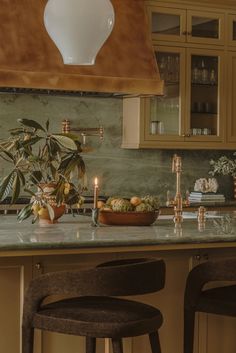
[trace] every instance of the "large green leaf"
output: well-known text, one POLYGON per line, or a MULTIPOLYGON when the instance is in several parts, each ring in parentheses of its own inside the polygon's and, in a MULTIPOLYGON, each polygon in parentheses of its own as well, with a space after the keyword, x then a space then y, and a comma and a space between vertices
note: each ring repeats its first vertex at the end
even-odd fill
POLYGON ((44 131, 45 133, 45 130, 39 123, 34 120, 28 119, 17 119, 18 122, 25 126, 33 128, 44 131))
POLYGON ((51 138, 53 138, 58 141, 60 145, 68 149, 73 150, 77 150, 77 146, 75 142, 72 140, 74 139, 72 139, 67 136, 60 134, 55 134, 51 135, 51 138))
POLYGON ((32 183, 36 185, 37 184, 41 181, 43 176, 42 177, 42 172, 39 170, 35 171, 34 170, 31 174, 30 179, 32 183))
POLYGON ((24 220, 29 217, 32 213, 32 207, 33 203, 31 203, 27 205, 22 209, 21 210, 18 215, 17 218, 20 222, 24 220))
POLYGON ((61 174, 65 176, 67 178, 69 178, 70 174, 73 170, 78 169, 78 173, 80 176, 80 177, 84 174, 85 170, 85 166, 84 162, 82 158, 79 154, 75 153, 70 153, 72 154, 68 155, 64 158, 63 159, 58 169, 59 174, 61 174))
POLYGON ((61 151, 61 147, 59 143, 55 140, 54 139, 50 139, 49 142, 49 144, 50 154, 55 157, 56 154, 61 151))
POLYGON ((21 144, 23 147, 30 146, 35 144, 39 141, 43 139, 43 138, 39 136, 34 136, 36 137, 33 137, 22 142, 21 144))
POLYGON ((25 179, 24 175, 21 170, 18 169, 17 172, 21 182, 21 185, 24 186, 25 184, 25 179))
POLYGON ((47 119, 46 123, 45 127, 46 125, 46 130, 48 133, 49 127, 49 119, 47 119))
POLYGON ((8 176, 4 177, 0 185, 0 202, 4 200, 9 194, 11 192, 15 176, 15 171, 12 171, 8 176))
POLYGON ((15 175, 12 187, 12 193, 11 202, 12 204, 15 203, 19 196, 21 187, 20 177, 19 177, 18 173, 15 173, 15 175))
POLYGON ((14 162, 14 158, 13 154, 5 150, 2 150, 1 146, 0 149, 0 153, 4 154, 2 155, 2 158, 6 160, 6 157, 5 159, 3 155, 6 155, 10 160, 12 162, 14 162))
POLYGON ((10 129, 9 131, 12 136, 13 134, 13 136, 22 134, 24 131, 24 129, 22 128, 13 128, 15 129, 10 129))

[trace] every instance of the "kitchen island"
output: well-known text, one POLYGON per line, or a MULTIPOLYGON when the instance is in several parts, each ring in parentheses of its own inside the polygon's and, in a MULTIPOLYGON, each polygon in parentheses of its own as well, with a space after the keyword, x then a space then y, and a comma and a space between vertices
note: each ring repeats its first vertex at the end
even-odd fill
MULTIPOLYGON (((0 304, 1 308, 0 327, 0 352, 9 353, 20 353, 20 322, 24 291, 31 278, 47 272, 73 268, 86 268, 111 259, 118 258, 148 256, 162 257, 166 264, 166 284, 164 289, 158 293, 138 298, 159 307, 164 315, 164 323, 160 331, 160 336, 163 353, 182 353, 183 323, 183 299, 186 278, 190 268, 207 259, 230 257, 236 256, 236 227, 234 218, 230 219, 214 213, 207 218, 205 227, 199 227, 196 217, 189 214, 180 227, 175 227, 172 220, 161 217, 151 226, 138 227, 116 226, 108 226, 92 227, 90 217, 66 215, 56 224, 43 226, 32 224, 30 219, 18 224, 16 215, 0 215, 0 304)), ((227 341, 227 352, 235 352, 236 346, 234 335, 236 324, 233 319, 209 317, 202 313, 197 320, 196 341, 196 352, 203 353, 221 353, 227 341), (227 335, 220 335, 223 326, 227 335)), ((83 338, 47 333, 41 334, 37 332, 36 353, 64 353, 70 346, 70 353, 78 353, 78 345, 83 353, 83 338)), ((132 340, 127 338, 125 344, 126 353, 150 353, 147 337, 142 336, 132 340)), ((100 341, 97 353, 104 352, 104 342, 100 341)), ((106 352, 110 351, 106 345, 106 352)))

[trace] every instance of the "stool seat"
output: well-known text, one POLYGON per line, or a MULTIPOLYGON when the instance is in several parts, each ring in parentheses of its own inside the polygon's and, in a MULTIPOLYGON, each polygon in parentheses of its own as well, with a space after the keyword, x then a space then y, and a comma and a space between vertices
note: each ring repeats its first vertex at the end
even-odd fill
POLYGON ((123 299, 108 297, 99 297, 93 296, 91 297, 82 297, 74 299, 69 299, 42 306, 38 312, 34 315, 33 324, 34 328, 63 333, 84 336, 89 336, 103 338, 107 337, 111 338, 137 336, 156 331, 161 326, 163 319, 159 310, 149 305, 138 302, 123 299))
POLYGON ((199 301, 197 305, 197 311, 202 312, 214 313, 214 314, 231 316, 234 317, 236 316, 236 285, 229 286, 219 287, 202 291, 199 301))

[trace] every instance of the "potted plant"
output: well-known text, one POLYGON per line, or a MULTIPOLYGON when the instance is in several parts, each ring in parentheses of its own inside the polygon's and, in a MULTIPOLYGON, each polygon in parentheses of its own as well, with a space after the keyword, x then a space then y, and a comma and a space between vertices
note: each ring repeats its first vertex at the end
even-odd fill
POLYGON ((18 219, 21 221, 34 214, 33 223, 38 219, 49 219, 49 222, 54 222, 58 217, 64 213, 66 204, 70 207, 75 204, 81 204, 83 201, 81 194, 84 189, 82 180, 85 174, 85 164, 81 156, 82 148, 77 136, 69 134, 54 134, 49 132, 49 121, 43 126, 36 121, 27 119, 18 119, 19 127, 9 130, 10 134, 8 138, 0 140, 0 157, 12 165, 10 172, 0 182, 0 202, 11 194, 11 203, 15 203, 19 197, 22 190, 31 196, 30 201, 18 214, 18 219), (73 182, 73 174, 77 182, 73 182))
MULTIPOLYGON (((236 159, 232 159, 228 157, 225 156, 221 156, 218 160, 210 160, 210 164, 212 168, 213 169, 209 171, 209 174, 213 175, 213 176, 218 174, 219 175, 228 175, 233 177, 234 189, 234 197, 236 200, 236 159)), ((235 155, 236 153, 232 154, 235 155)))

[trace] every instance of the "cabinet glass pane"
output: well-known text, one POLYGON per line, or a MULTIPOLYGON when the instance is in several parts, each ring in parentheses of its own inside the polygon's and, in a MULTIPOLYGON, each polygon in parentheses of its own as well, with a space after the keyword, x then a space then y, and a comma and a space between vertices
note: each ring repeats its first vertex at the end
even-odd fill
POLYGON ((191 113, 190 126, 192 135, 218 135, 218 120, 219 116, 218 107, 218 103, 219 99, 218 94, 218 75, 219 61, 217 56, 206 56, 192 55, 191 60, 191 68, 192 72, 191 81, 191 113))
POLYGON ((233 40, 236 40, 236 20, 234 21, 233 22, 233 40))
POLYGON ((215 39, 219 38, 219 20, 217 19, 203 17, 193 16, 192 19, 192 29, 191 33, 192 37, 209 38, 213 38, 215 39))
POLYGON ((167 14, 163 13, 153 12, 152 15, 152 33, 154 34, 175 35, 180 35, 180 17, 179 15, 167 14))
POLYGON ((164 92, 164 96, 156 97, 151 99, 150 126, 150 134, 154 135, 158 134, 179 135, 180 127, 180 101, 180 89, 179 85, 180 67, 180 57, 179 53, 156 52, 156 57, 160 72, 160 76, 164 81, 165 85, 164 92))

